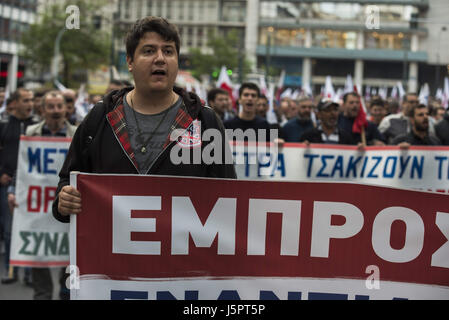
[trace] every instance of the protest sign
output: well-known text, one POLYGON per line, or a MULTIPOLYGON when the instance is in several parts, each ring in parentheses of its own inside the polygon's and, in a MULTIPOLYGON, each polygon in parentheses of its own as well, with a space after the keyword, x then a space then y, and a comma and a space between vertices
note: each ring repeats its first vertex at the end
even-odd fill
POLYGON ((69 264, 69 253, 68 232, 69 228, 67 224, 63 224, 55 220, 52 215, 52 203, 56 196, 55 192, 59 179, 58 175, 68 151, 71 139, 67 138, 39 137, 32 137, 22 136, 20 140, 15 194, 18 205, 13 214, 10 264, 16 266, 49 267, 65 266, 69 264))
POLYGON ((422 147, 412 146, 409 151, 401 150, 395 146, 373 147, 366 147, 365 151, 357 151, 356 146, 313 144, 307 147, 303 144, 295 143, 288 143, 276 153, 267 148, 268 152, 255 146, 240 147, 234 146, 234 158, 237 163, 236 168, 238 179, 259 179, 305 181, 348 181, 366 184, 435 191, 449 193, 449 147, 444 146, 432 147, 422 147))
POLYGON ((293 182, 169 177, 164 176, 73 174, 70 181, 83 195, 83 208, 80 214, 71 216, 71 263, 73 270, 70 281, 73 299, 355 299, 449 299, 449 228, 448 195, 443 194, 346 183, 293 182))

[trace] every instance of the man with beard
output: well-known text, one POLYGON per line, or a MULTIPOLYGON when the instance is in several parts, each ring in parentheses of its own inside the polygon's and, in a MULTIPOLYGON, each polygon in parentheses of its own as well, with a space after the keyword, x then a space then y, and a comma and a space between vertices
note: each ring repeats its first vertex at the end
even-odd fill
POLYGON ((423 104, 420 104, 411 108, 410 114, 411 132, 404 134, 400 135, 393 139, 392 144, 395 145, 399 145, 403 149, 408 149, 410 145, 440 145, 441 143, 439 139, 432 134, 429 133, 429 111, 427 106, 423 104))
MULTIPOLYGON (((361 142, 361 133, 354 133, 352 130, 354 122, 358 114, 360 107, 360 96, 355 92, 350 92, 345 94, 343 98, 342 113, 340 113, 338 120, 338 124, 339 130, 344 131, 351 135, 357 144, 361 142)), ((385 145, 383 137, 379 131, 374 123, 368 121, 368 125, 365 131, 366 137, 366 141, 368 145, 374 145, 381 146, 385 145)))
POLYGON ((350 134, 344 131, 338 129, 337 125, 338 121, 338 111, 339 105, 333 101, 324 99, 319 102, 317 107, 318 111, 317 117, 321 121, 317 128, 313 128, 306 131, 302 134, 299 140, 301 142, 305 142, 306 144, 313 143, 336 144, 340 144, 355 145, 356 143, 350 134))
POLYGON ((297 108, 298 112, 297 116, 291 119, 282 127, 283 137, 286 142, 299 142, 302 134, 306 131, 315 127, 311 119, 311 113, 314 107, 313 101, 308 97, 303 97, 298 99, 297 108))
MULTIPOLYGON (((412 109, 419 104, 419 96, 415 93, 407 93, 405 96, 401 106, 401 112, 396 114, 391 114, 382 119, 378 127, 379 130, 382 134, 388 144, 392 144, 393 139, 401 135, 404 135, 411 132, 410 114, 412 109)), ((435 134, 433 123, 429 122, 429 131, 431 134, 435 134)))
MULTIPOLYGON (((66 117, 67 108, 63 95, 58 91, 50 91, 43 96, 42 115, 44 120, 36 124, 28 126, 26 132, 26 136, 68 137, 73 137, 77 128, 76 126, 70 124, 66 117)), ((32 268, 32 279, 34 291, 34 300, 51 300, 53 292, 53 282, 49 268, 32 268)), ((60 299, 68 299, 69 293, 65 286, 66 275, 64 267, 60 271, 60 283, 61 287, 60 294, 60 299)), ((17 206, 14 193, 10 192, 8 195, 9 208, 17 206)))

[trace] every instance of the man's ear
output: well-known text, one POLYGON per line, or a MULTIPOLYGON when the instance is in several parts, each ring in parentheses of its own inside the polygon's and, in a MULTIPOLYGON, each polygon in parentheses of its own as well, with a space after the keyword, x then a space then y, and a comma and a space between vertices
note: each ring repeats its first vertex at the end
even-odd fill
POLYGON ((127 55, 126 58, 127 63, 128 67, 128 71, 131 72, 132 72, 132 61, 133 63, 132 57, 131 57, 127 55))

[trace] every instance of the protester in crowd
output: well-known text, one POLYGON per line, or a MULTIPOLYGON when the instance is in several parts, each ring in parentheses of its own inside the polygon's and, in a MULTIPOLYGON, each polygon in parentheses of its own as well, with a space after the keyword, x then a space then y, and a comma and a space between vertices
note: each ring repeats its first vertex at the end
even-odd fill
MULTIPOLYGON (((264 95, 262 94, 257 101, 256 108, 256 114, 267 121, 268 123, 267 117, 267 113, 269 109, 269 103, 268 98, 264 95)), ((269 123, 270 129, 273 129, 277 130, 279 139, 283 139, 282 140, 277 142, 285 142, 283 135, 281 126, 277 123, 269 123)))
POLYGON ((264 118, 257 116, 256 112, 257 104, 260 94, 259 88, 255 83, 246 82, 241 85, 239 89, 239 97, 238 102, 241 106, 241 110, 237 117, 224 122, 226 129, 240 129, 244 131, 250 129, 254 130, 256 140, 260 141, 264 140, 259 134, 259 129, 265 130, 264 132, 265 136, 265 141, 270 142, 270 127, 268 123, 264 118))
POLYGON ((125 80, 122 80, 114 79, 112 80, 111 80, 106 90, 105 94, 107 94, 115 90, 119 90, 124 88, 132 86, 132 85, 129 81, 125 80))
POLYGON ((296 102, 291 99, 286 97, 281 99, 279 107, 278 123, 282 126, 287 123, 290 119, 292 119, 296 117, 298 113, 297 106, 296 102))
POLYGON ((76 92, 72 89, 67 89, 62 92, 62 93, 65 100, 67 112, 66 113, 67 120, 73 125, 75 125, 77 120, 76 117, 75 100, 76 102, 76 92))
POLYGON ((399 112, 400 106, 398 100, 393 98, 388 98, 386 103, 387 115, 396 114, 399 112))
POLYGON ((15 110, 15 106, 16 102, 11 96, 6 99, 6 104, 4 112, 1 113, 0 118, 1 121, 8 121, 9 117, 13 112, 14 108, 15 110))
POLYGON ((432 110, 431 114, 431 118, 432 118, 434 124, 438 123, 439 122, 443 119, 445 115, 445 111, 444 107, 440 106, 435 106, 432 110))
MULTIPOLYGON (((387 116, 383 119, 379 125, 378 129, 382 133, 388 144, 392 143, 393 139, 400 135, 408 133, 411 131, 410 116, 410 112, 413 107, 419 104, 419 99, 417 93, 407 93, 404 97, 401 107, 401 112, 396 114, 392 114, 387 116)), ((430 126, 431 133, 434 133, 433 125, 430 126)))
MULTIPOLYGON (((70 124, 66 117, 66 104, 63 95, 58 91, 48 91, 43 98, 42 114, 43 120, 36 124, 28 126, 26 130, 26 136, 73 137, 76 130, 76 126, 70 124)), ((53 293, 53 283, 50 268, 32 268, 32 278, 34 293, 33 298, 36 300, 51 300, 53 293)), ((66 274, 65 267, 60 269, 59 281, 60 285, 59 298, 67 301, 70 297, 70 293, 65 284, 68 274, 66 274)), ((14 190, 8 190, 8 200, 10 208, 17 207, 14 190)))
MULTIPOLYGON (((342 108, 343 112, 339 114, 338 124, 339 130, 345 131, 352 136, 354 140, 358 143, 363 143, 362 141, 361 134, 353 132, 353 126, 355 119, 359 113, 360 105, 360 96, 355 92, 347 92, 343 97, 343 101, 342 108)), ((365 129, 365 133, 366 141, 367 145, 385 145, 383 137, 378 130, 375 124, 368 120, 368 125, 365 129)))
POLYGON ((317 116, 320 121, 318 126, 307 129, 300 137, 299 142, 305 142, 306 144, 313 143, 338 144, 355 145, 356 143, 352 136, 345 131, 339 130, 338 126, 339 104, 327 99, 323 99, 318 103, 317 110, 317 116))
POLYGON ((98 94, 93 94, 95 95, 91 95, 89 101, 90 99, 90 104, 93 106, 99 102, 102 98, 102 96, 98 94))
POLYGON ((265 95, 261 94, 257 101, 256 106, 256 115, 258 115, 258 116, 266 119, 266 117, 269 107, 269 103, 268 99, 265 95))
POLYGON ((449 110, 444 113, 443 119, 438 122, 435 126, 435 133, 443 145, 449 145, 449 110))
POLYGON ((234 118, 237 114, 232 109, 230 105, 231 101, 229 97, 229 93, 221 88, 213 88, 208 92, 207 97, 208 105, 215 111, 222 121, 234 118))
POLYGON ((380 98, 376 98, 378 99, 373 99, 370 101, 369 112, 370 115, 368 119, 370 121, 376 125, 376 127, 378 127, 383 118, 387 115, 387 112, 386 105, 385 101, 380 98))
POLYGON ((32 114, 33 116, 33 121, 38 122, 42 120, 42 101, 44 96, 46 92, 45 90, 39 90, 35 92, 34 91, 33 102, 33 110, 32 114))
POLYGON ((399 145, 403 149, 407 149, 411 145, 440 145, 441 141, 437 137, 430 133, 429 128, 429 110, 427 106, 423 104, 419 104, 411 107, 411 109, 409 112, 410 115, 411 131, 407 133, 399 135, 392 140, 392 145, 399 145))
POLYGON ((313 100, 306 96, 299 98, 297 104, 297 116, 291 119, 284 125, 282 127, 283 136, 286 142, 299 142, 302 134, 303 133, 308 130, 314 128, 314 124, 311 118, 311 113, 314 108, 313 100))
MULTIPOLYGON (((0 218, 1 218, 6 251, 4 263, 6 273, 2 279, 3 284, 15 283, 18 279, 18 269, 15 267, 12 275, 9 274, 9 262, 12 218, 7 199, 7 190, 16 171, 18 158, 18 151, 20 135, 25 133, 27 126, 34 123, 31 115, 33 107, 33 95, 31 91, 19 87, 11 96, 11 101, 13 101, 15 106, 7 121, 0 122, 0 202, 0 218)), ((30 273, 26 272, 24 281, 26 285, 31 283, 30 273)))
MULTIPOLYGON (((98 103, 80 125, 75 135, 60 174, 60 180, 57 190, 57 196, 53 204, 53 214, 60 222, 69 222, 69 215, 81 212, 81 193, 69 184, 69 172, 75 171, 99 173, 168 175, 227 178, 236 178, 234 166, 225 162, 231 154, 222 123, 211 108, 201 106, 200 98, 196 95, 174 86, 178 71, 178 63, 180 47, 180 38, 176 27, 164 19, 157 17, 146 17, 137 21, 131 28, 126 37, 126 51, 128 68, 134 77, 135 87, 129 87, 114 91, 104 97, 103 102, 98 103), (176 164, 170 159, 171 151, 174 147, 191 150, 190 139, 182 139, 183 135, 195 134, 200 128, 202 132, 208 129, 218 130, 222 136, 222 163, 207 164, 201 159, 201 164, 186 163, 176 164)), ((201 146, 202 150, 209 145, 210 141, 202 141, 201 146)))

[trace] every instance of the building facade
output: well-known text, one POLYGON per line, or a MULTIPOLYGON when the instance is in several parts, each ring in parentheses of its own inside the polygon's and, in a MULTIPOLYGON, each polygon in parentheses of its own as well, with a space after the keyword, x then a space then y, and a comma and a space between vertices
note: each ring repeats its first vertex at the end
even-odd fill
MULTIPOLYGON (((180 68, 189 69, 188 53, 190 48, 199 48, 205 53, 210 52, 207 43, 209 34, 214 33, 219 33, 224 34, 230 30, 239 30, 241 37, 245 36, 247 4, 246 0, 136 0, 130 1, 124 0, 119 0, 118 7, 118 21, 121 30, 125 30, 138 19, 149 15, 156 16, 161 16, 167 19, 178 27, 181 37, 180 68)), ((122 72, 127 72, 126 63, 126 53, 123 41, 123 37, 119 37, 116 41, 116 48, 118 48, 119 64, 119 70, 122 72)))
POLYGON ((25 61, 19 57, 20 45, 20 37, 22 32, 26 30, 30 24, 34 23, 36 16, 38 0, 3 0, 0 4, 0 87, 7 87, 12 91, 16 89, 19 84, 20 87, 25 71, 25 61))
MULTIPOLYGON (((335 85, 343 86, 348 74, 352 75, 354 82, 360 86, 393 87, 400 80, 406 90, 416 92, 422 83, 427 82, 432 87, 437 85, 436 77, 441 84, 445 74, 447 75, 449 36, 445 26, 449 27, 449 2, 445 0, 351 0, 341 1, 299 0, 281 1, 249 0, 254 7, 259 7, 258 28, 252 28, 248 38, 257 38, 258 42, 255 49, 258 66, 266 69, 272 67, 285 70, 297 80, 296 86, 307 82, 316 88, 324 84, 326 75, 331 75, 335 85)), ((253 46, 249 51, 255 51, 253 46)))

